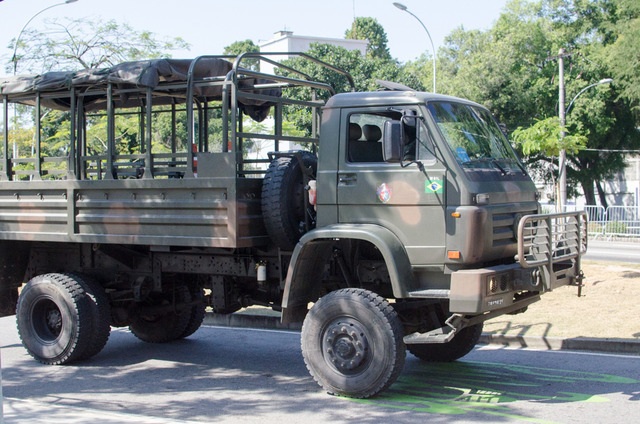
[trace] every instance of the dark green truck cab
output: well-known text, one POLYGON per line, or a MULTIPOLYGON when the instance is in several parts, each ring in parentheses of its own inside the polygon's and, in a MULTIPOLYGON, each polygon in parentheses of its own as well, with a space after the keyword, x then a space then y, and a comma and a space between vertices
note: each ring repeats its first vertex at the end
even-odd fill
MULTIPOLYGON (((484 321, 501 314, 522 312, 545 292, 562 285, 581 283, 580 259, 587 247, 585 213, 541 215, 536 188, 494 118, 484 107, 464 99, 406 90, 334 94, 327 84, 279 75, 265 75, 238 67, 245 54, 232 64, 219 57, 204 57, 191 61, 148 61, 98 73, 75 73, 52 85, 50 79, 0 81, 4 115, 4 162, 0 192, 1 305, 11 314, 19 286, 26 282, 17 301, 18 329, 28 352, 42 363, 62 364, 96 355, 108 340, 110 326, 128 326, 136 337, 152 342, 166 342, 189 336, 201 325, 206 308, 225 315, 251 305, 264 305, 282 312, 283 322, 302 322, 302 352, 311 375, 330 393, 359 397, 371 397, 391 385, 402 370, 406 349, 425 361, 451 361, 468 353, 478 341, 484 321), (53 157, 45 157, 41 125, 35 124, 34 157, 11 156, 9 104, 35 105, 35 117, 60 109, 66 116, 70 141, 53 157), (309 132, 304 136, 287 134, 282 125, 285 108, 300 108, 311 116, 309 132), (139 123, 137 148, 125 152, 118 143, 118 127, 133 115, 139 123), (105 148, 97 152, 90 137, 106 121, 105 148), (289 89, 303 87, 311 93, 306 101, 290 95, 289 89), (153 141, 164 121, 172 129, 166 140, 153 141), (191 123, 182 139, 176 122, 191 123), (315 96, 322 91, 332 95, 326 103, 315 96), (90 317, 84 326, 69 325, 82 317, 90 317), (252 127, 249 117, 269 124, 252 127)), ((315 59, 300 55, 338 73, 346 73, 315 59)))

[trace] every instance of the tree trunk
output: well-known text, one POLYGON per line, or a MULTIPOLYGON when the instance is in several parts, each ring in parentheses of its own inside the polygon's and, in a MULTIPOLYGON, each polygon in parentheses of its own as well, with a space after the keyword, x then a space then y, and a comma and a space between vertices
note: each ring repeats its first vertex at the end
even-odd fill
POLYGON ((608 205, 606 198, 606 194, 602 187, 601 183, 600 181, 596 181, 596 186, 600 200, 602 206, 606 209, 608 205))
POLYGON ((589 181, 585 182, 581 182, 585 198, 586 205, 596 205, 595 193, 593 185, 593 181, 589 181))

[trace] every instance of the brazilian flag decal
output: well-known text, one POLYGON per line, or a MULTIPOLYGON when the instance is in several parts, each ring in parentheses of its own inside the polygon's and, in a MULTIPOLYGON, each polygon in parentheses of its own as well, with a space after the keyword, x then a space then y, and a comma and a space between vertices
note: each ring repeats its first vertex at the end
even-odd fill
POLYGON ((432 181, 426 181, 425 184, 425 193, 443 193, 443 181, 441 180, 434 180, 432 181))

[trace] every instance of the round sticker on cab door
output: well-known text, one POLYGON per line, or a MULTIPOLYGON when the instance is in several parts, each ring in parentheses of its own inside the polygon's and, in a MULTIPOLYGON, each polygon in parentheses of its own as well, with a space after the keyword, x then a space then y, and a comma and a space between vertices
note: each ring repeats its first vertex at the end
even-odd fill
POLYGON ((377 189, 377 195, 379 200, 383 203, 387 203, 391 200, 392 191, 391 187, 387 186, 386 183, 382 183, 377 189))

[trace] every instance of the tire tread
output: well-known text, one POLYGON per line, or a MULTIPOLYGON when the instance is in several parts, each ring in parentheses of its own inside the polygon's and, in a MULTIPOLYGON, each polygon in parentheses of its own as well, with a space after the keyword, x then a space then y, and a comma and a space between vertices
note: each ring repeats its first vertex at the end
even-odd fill
POLYGON ((364 390, 349 392, 332 387, 319 376, 310 360, 305 353, 305 332, 308 331, 309 322, 305 319, 303 326, 302 348, 305 364, 313 379, 330 394, 356 398, 369 398, 385 390, 396 381, 402 371, 405 362, 406 350, 403 340, 403 327, 397 313, 391 304, 379 295, 367 290, 355 288, 347 288, 331 292, 316 303, 322 305, 335 297, 349 296, 353 299, 360 299, 362 304, 372 306, 371 310, 380 318, 382 322, 392 334, 394 339, 393 354, 393 362, 388 368, 388 374, 379 380, 379 384, 364 390))

